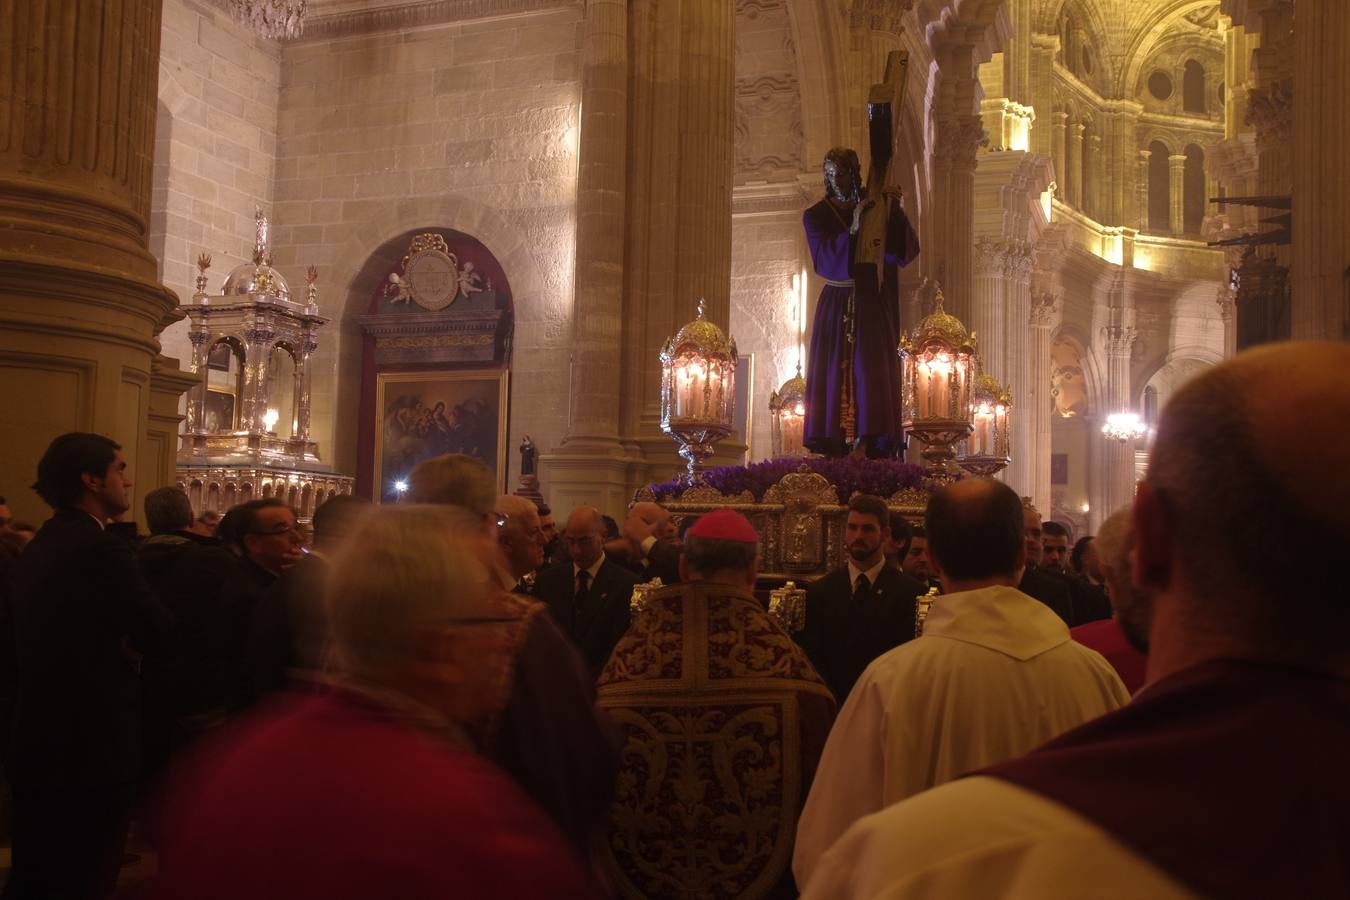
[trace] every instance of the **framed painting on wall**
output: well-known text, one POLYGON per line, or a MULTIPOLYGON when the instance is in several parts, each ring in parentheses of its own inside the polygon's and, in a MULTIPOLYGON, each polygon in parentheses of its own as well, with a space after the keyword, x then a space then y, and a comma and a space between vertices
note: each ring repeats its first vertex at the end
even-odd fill
POLYGON ((209 434, 226 434, 235 431, 235 396, 233 392, 215 389, 211 389, 206 392, 204 406, 204 424, 205 432, 209 434))
POLYGON ((424 372, 379 373, 376 382, 376 423, 373 468, 375 495, 379 502, 396 502, 402 493, 399 486, 419 462, 448 453, 462 453, 481 459, 493 472, 498 490, 506 490, 508 369, 424 372))

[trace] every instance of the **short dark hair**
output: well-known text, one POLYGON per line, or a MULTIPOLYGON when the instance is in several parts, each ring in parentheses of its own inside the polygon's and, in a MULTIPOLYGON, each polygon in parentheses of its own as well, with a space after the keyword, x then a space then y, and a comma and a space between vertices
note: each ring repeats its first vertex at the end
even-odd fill
POLYGON ((906 556, 912 541, 913 529, 907 518, 902 514, 896 511, 891 511, 889 517, 889 523, 891 531, 891 541, 901 543, 897 554, 901 557, 906 556))
POLYGON ((185 492, 176 486, 165 486, 150 491, 145 497, 143 502, 147 525, 151 533, 156 535, 169 533, 190 528, 193 522, 193 514, 190 501, 185 492))
POLYGON ((691 535, 685 538, 683 554, 685 561, 689 569, 705 577, 710 576, 722 570, 747 571, 754 565, 758 550, 758 544, 754 543, 703 538, 691 535))
POLYGON ((552 513, 551 507, 545 502, 541 501, 537 501, 536 504, 538 513, 541 517, 551 515, 552 513))
POLYGON ((699 515, 684 515, 681 519, 677 527, 678 536, 682 542, 685 540, 689 529, 698 521, 699 515))
POLYGON ((340 540, 346 536, 359 516, 371 505, 368 500, 351 495, 339 494, 327 499, 315 509, 312 519, 314 538, 317 542, 329 543, 340 540))
POLYGON ((620 530, 617 522, 612 516, 606 515, 601 516, 606 540, 612 540, 617 539, 620 535, 620 530))
POLYGON ((1067 528, 1062 524, 1053 520, 1047 520, 1042 523, 1042 536, 1064 537, 1067 541, 1070 536, 1067 528))
POLYGON ((222 520, 218 528, 221 539, 238 546, 242 551, 245 547, 245 539, 248 534, 256 532, 259 520, 258 514, 262 509, 277 508, 291 508, 277 496, 249 501, 231 508, 222 520))
POLYGON ((913 539, 914 538, 921 538, 927 541, 927 530, 923 524, 914 524, 911 529, 911 544, 913 539))
POLYGON ((104 477, 122 446, 108 437, 94 433, 72 432, 58 436, 51 442, 38 464, 37 481, 31 486, 45 502, 55 510, 78 504, 85 489, 81 477, 84 473, 104 477))
POLYGON ((890 521, 890 511, 885 502, 879 497, 872 495, 856 494, 848 501, 848 511, 872 516, 877 519, 879 528, 888 528, 890 521))
POLYGON ((929 554, 947 576, 963 580, 1012 575, 1017 570, 1019 557, 1024 546, 1023 507, 1016 493, 1006 485, 992 479, 974 479, 979 489, 968 487, 970 480, 947 486, 933 494, 928 503, 925 519, 929 554))

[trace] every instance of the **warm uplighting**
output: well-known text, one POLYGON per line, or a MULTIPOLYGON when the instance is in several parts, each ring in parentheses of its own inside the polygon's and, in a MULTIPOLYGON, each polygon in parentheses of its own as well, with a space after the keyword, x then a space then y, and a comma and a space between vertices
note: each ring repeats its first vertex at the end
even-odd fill
POLYGON ((662 429, 681 444, 680 454, 688 461, 688 472, 683 478, 690 484, 700 483, 702 462, 713 454, 713 445, 731 432, 734 423, 735 375, 738 357, 734 339, 728 338, 720 327, 705 319, 706 302, 699 300, 696 319, 682 327, 666 344, 661 353, 662 371, 662 429))
POLYGON ((1131 412, 1119 412, 1108 415, 1106 422, 1102 428, 1103 435, 1111 439, 1124 443, 1141 439, 1147 435, 1148 427, 1138 414, 1131 412))
POLYGON ((1084 514, 1088 514, 1091 508, 1089 502, 1085 502, 1081 504, 1081 512, 1084 514))
POLYGON ((274 408, 268 408, 264 416, 264 425, 268 433, 275 433, 275 426, 279 419, 279 412, 274 408))

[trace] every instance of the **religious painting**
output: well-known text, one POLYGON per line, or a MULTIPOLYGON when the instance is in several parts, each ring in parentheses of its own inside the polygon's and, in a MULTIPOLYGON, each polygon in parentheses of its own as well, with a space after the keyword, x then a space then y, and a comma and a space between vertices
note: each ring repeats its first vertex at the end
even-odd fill
POLYGON ((207 391, 204 406, 204 422, 205 432, 209 434, 221 434, 233 432, 235 428, 235 395, 230 392, 212 389, 207 391))
POLYGON ((210 350, 208 355, 207 366, 209 370, 228 372, 231 368, 231 363, 233 356, 233 350, 230 344, 224 341, 218 341, 210 350))
POLYGON ((1072 341, 1061 338, 1055 341, 1051 348, 1051 396, 1054 413, 1060 417, 1071 418, 1086 415, 1088 410, 1088 393, 1085 372, 1079 347, 1072 341))
POLYGON ((397 502, 409 473, 419 462, 448 453, 463 453, 483 460, 494 473, 497 486, 503 491, 506 477, 508 373, 505 369, 429 372, 379 373, 376 386, 376 406, 379 417, 376 427, 374 454, 375 496, 382 502, 397 502))
POLYGON ((1052 453, 1051 458, 1051 484, 1056 486, 1061 485, 1068 485, 1069 481, 1068 476, 1068 453, 1052 453))

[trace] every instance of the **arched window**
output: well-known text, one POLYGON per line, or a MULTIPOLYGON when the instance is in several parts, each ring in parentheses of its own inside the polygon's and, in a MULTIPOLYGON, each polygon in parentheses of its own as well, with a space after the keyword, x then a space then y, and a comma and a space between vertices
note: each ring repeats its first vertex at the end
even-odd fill
POLYGON ((1197 60, 1188 60, 1184 67, 1183 90, 1183 108, 1185 112, 1203 114, 1207 112, 1206 95, 1206 78, 1203 66, 1197 60))
POLYGON ((1201 232, 1206 209, 1206 180, 1204 166, 1204 152, 1199 146, 1192 144, 1185 148, 1186 159, 1184 173, 1184 233, 1189 236, 1198 236, 1201 232))
POLYGON ((1150 146, 1148 198, 1148 231, 1164 234, 1170 233, 1170 192, 1169 149, 1159 141, 1154 141, 1150 146))

